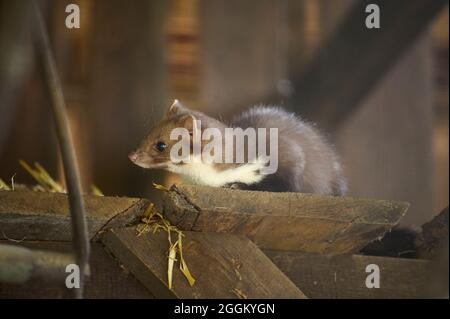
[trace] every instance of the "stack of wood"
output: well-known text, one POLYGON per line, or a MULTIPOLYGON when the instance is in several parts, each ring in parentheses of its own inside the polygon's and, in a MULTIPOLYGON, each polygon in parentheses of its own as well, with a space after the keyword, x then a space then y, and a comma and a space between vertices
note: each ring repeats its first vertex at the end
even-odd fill
MULTIPOLYGON (((172 224, 183 231, 183 257, 196 281, 192 287, 176 266, 173 272, 173 287, 169 289, 167 278, 167 254, 169 246, 166 231, 150 232, 138 237, 136 227, 150 202, 144 199, 86 196, 85 200, 88 213, 89 230, 92 242, 91 275, 86 287, 86 297, 225 298, 418 298, 431 296, 429 286, 431 272, 435 269, 435 256, 427 255, 425 259, 410 259, 360 255, 359 251, 369 243, 381 238, 395 226, 408 209, 408 203, 343 197, 332 197, 295 193, 269 193, 182 185, 163 192, 163 214, 172 224), (368 265, 377 265, 380 273, 380 288, 367 288, 368 265)), ((23 191, 0 191, 0 243, 18 244, 34 248, 67 251, 71 246, 70 220, 66 195, 23 191)), ((0 297, 64 297, 70 295, 64 286, 46 285, 36 281, 25 286, 0 285, 0 297)), ((448 210, 438 217, 440 231, 434 231, 433 222, 424 227, 422 247, 440 247, 442 228, 446 222, 448 240, 448 210)))

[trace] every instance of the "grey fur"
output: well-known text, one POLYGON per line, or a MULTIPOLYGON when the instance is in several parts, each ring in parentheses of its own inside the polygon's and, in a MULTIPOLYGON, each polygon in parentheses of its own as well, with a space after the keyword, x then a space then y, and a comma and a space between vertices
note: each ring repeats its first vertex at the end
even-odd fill
POLYGON ((278 128, 279 144, 278 172, 267 176, 261 183, 254 185, 248 185, 250 189, 260 190, 316 193, 330 195, 345 195, 347 191, 347 186, 339 159, 333 147, 313 125, 299 118, 293 113, 289 113, 279 107, 261 106, 254 106, 231 121, 230 126, 244 129, 249 127, 258 128, 278 128))

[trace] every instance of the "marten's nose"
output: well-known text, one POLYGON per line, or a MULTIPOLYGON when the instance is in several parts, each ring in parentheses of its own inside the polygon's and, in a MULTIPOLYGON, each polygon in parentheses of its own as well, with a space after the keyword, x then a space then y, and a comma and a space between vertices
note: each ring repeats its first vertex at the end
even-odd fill
POLYGON ((129 155, 129 159, 134 162, 138 159, 138 156, 136 152, 131 152, 129 155))

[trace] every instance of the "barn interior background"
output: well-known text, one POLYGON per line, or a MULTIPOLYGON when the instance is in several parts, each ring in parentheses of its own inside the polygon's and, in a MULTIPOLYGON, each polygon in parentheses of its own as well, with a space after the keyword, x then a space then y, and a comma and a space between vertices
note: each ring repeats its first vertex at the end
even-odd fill
MULTIPOLYGON (((150 1, 94 0, 51 0, 42 2, 60 75, 63 82, 84 188, 94 183, 106 194, 157 199, 151 182, 168 185, 178 180, 176 176, 158 171, 143 171, 130 163, 127 156, 152 124, 158 120, 175 97, 189 106, 216 116, 228 116, 252 104, 275 103, 284 105, 318 124, 334 142, 345 166, 351 196, 407 201, 412 205, 402 223, 408 226, 420 226, 448 205, 449 183, 448 16, 448 3, 435 15, 423 9, 423 16, 414 11, 426 1, 415 0, 381 8, 381 30, 369 30, 351 14, 368 1, 346 0, 226 0, 154 0, 150 1), (67 29, 64 24, 68 3, 77 3, 81 11, 81 29, 67 29), (384 21, 400 21, 386 30, 382 29, 384 21)), ((18 159, 41 163, 54 176, 62 177, 48 101, 36 63, 30 36, 30 7, 26 1, 0 0, 0 178, 33 184, 31 177, 19 167, 18 159)))

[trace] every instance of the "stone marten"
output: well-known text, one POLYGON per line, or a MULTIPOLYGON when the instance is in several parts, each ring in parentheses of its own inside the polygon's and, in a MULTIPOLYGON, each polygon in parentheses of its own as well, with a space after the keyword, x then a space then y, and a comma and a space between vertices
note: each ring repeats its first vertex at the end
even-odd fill
MULTIPOLYGON (((217 187, 229 187, 242 189, 279 192, 299 192, 341 196, 346 195, 347 187, 339 159, 334 149, 313 125, 286 111, 279 107, 265 106, 254 106, 226 123, 208 116, 203 113, 191 110, 176 100, 160 122, 152 128, 136 150, 129 155, 132 162, 141 167, 163 169, 190 177, 195 183, 217 187), (249 128, 254 130, 256 139, 261 138, 261 134, 265 134, 261 140, 268 142, 270 129, 277 129, 277 166, 275 171, 267 173, 267 156, 263 162, 259 153, 255 157, 248 156, 249 143, 234 145, 236 153, 240 151, 246 154, 244 161, 225 162, 225 154, 229 147, 223 139, 229 128, 239 128, 247 132, 249 128), (213 139, 210 133, 206 138, 201 134, 208 133, 207 129, 214 129, 218 134, 221 150, 214 149, 213 154, 223 161, 206 161, 197 157, 192 161, 175 162, 171 156, 171 150, 180 140, 170 138, 174 128, 183 128, 192 136, 203 136, 199 150, 204 151, 207 143, 213 139), (257 129, 266 128, 265 132, 257 129)), ((194 147, 191 140, 189 159, 194 159, 193 152, 194 147)), ((267 150, 276 151, 271 142, 267 150)), ((238 158, 234 154, 232 159, 238 158)), ((260 144, 255 147, 259 150, 260 144)))

